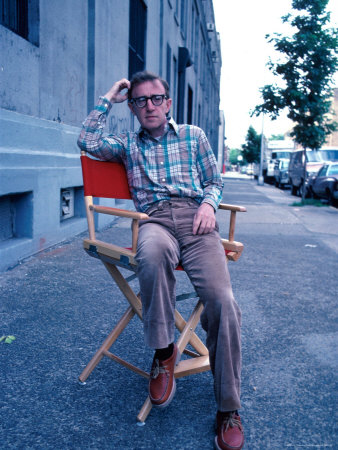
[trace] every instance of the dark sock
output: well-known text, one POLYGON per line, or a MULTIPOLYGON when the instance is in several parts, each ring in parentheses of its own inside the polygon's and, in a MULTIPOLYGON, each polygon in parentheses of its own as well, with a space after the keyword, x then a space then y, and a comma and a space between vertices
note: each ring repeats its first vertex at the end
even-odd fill
POLYGON ((223 412, 218 410, 218 413, 222 415, 229 415, 233 413, 236 413, 234 414, 239 415, 238 412, 238 410, 229 411, 223 412))
POLYGON ((171 357, 173 353, 174 347, 173 343, 172 343, 166 348, 160 349, 156 349, 155 356, 155 358, 164 361, 162 360, 166 360, 171 357))

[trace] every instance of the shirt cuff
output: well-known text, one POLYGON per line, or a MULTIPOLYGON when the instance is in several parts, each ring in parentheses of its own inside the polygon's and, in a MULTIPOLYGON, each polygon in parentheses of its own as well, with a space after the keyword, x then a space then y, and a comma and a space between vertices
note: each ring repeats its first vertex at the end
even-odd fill
POLYGON ((216 213, 216 210, 217 212, 218 206, 211 198, 207 198, 203 200, 202 203, 206 203, 210 204, 214 209, 216 213))
POLYGON ((109 113, 110 109, 112 108, 112 104, 111 103, 107 98, 100 96, 98 102, 94 108, 102 113, 109 113))

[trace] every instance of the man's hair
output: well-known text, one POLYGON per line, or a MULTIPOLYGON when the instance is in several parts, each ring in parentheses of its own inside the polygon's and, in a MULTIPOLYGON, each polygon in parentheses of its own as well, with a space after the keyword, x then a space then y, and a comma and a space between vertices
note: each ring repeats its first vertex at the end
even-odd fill
POLYGON ((147 81, 156 81, 156 80, 160 81, 163 86, 165 90, 165 94, 169 99, 170 95, 169 90, 169 85, 166 80, 163 79, 157 75, 151 72, 147 71, 141 71, 134 74, 133 75, 130 81, 131 85, 131 86, 128 92, 128 100, 129 102, 132 98, 132 92, 135 87, 147 81))

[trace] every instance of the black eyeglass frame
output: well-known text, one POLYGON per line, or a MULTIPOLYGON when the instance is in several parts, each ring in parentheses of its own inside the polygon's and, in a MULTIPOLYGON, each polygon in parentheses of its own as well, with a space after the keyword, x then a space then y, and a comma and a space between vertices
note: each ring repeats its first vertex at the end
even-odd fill
POLYGON ((147 96, 136 97, 138 98, 132 98, 130 101, 130 103, 134 104, 139 108, 144 108, 147 104, 148 100, 152 100, 151 101, 154 106, 161 106, 163 103, 164 99, 168 99, 169 97, 165 94, 155 94, 149 97, 147 96), (161 97, 161 100, 159 104, 154 103, 154 98, 156 97, 161 97), (146 102, 142 105, 137 104, 140 100, 143 103, 144 100, 146 102))

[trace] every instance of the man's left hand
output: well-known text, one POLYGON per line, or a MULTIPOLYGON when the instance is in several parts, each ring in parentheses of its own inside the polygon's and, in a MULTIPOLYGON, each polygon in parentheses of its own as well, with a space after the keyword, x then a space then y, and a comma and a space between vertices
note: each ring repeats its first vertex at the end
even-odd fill
POLYGON ((216 223, 215 211, 211 204, 205 202, 200 205, 194 218, 193 225, 193 235, 200 234, 205 234, 209 233, 214 230, 216 223))

